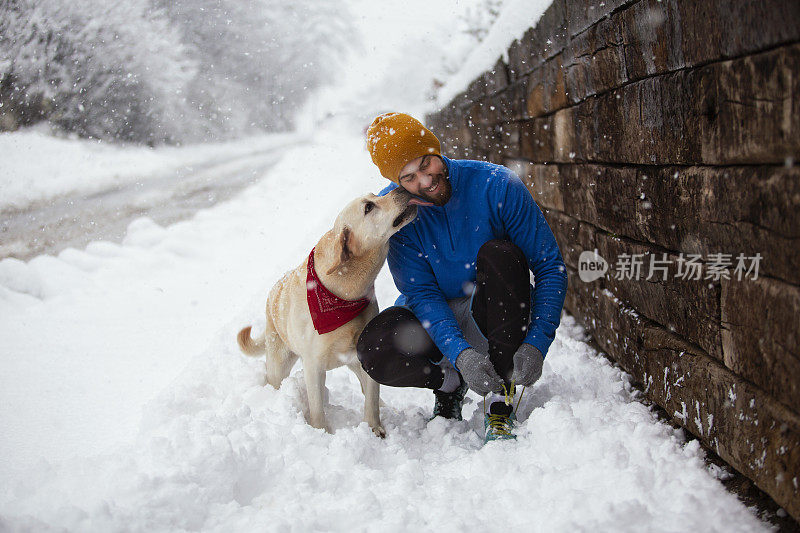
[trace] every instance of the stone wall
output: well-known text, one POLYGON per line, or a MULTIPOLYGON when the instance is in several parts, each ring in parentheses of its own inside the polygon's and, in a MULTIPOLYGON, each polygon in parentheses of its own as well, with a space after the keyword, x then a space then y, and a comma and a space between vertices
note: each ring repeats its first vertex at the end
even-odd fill
POLYGON ((560 246, 570 277, 565 309, 583 322, 601 348, 639 381, 645 393, 710 448, 782 505, 796 520, 800 517, 800 169, 795 165, 800 157, 800 3, 796 0, 555 0, 538 23, 508 49, 508 62, 499 61, 444 108, 426 119, 450 156, 499 162, 517 171, 544 212, 560 246), (579 279, 579 254, 594 250, 609 263, 607 275, 589 283, 579 279), (750 258, 760 254, 758 275, 736 273, 737 255, 750 258), (685 279, 679 259, 697 259, 699 279, 685 279), (615 268, 625 258, 642 261, 642 277, 632 279, 634 272, 615 268), (650 263, 667 267, 646 281, 650 263))

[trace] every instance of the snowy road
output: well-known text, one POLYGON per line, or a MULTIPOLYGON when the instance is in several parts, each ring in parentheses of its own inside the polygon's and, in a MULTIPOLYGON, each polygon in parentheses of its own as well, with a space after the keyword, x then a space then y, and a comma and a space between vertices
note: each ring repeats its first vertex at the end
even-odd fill
POLYGON ((188 218, 199 210, 227 199, 263 175, 264 171, 276 162, 284 151, 297 144, 297 140, 288 139, 281 143, 247 153, 200 161, 195 165, 188 165, 175 170, 162 171, 154 176, 143 176, 137 181, 114 186, 88 195, 77 192, 49 201, 42 201, 23 209, 10 208, 0 211, 0 259, 11 257, 27 260, 41 254, 55 254, 69 247, 80 248, 94 240, 120 241, 125 234, 129 223, 138 217, 147 216, 163 226, 188 218))
MULTIPOLYGON (((331 436, 305 424, 302 369, 298 366, 279 392, 263 385, 263 362, 239 354, 234 335, 245 323, 261 324, 266 292, 282 273, 300 262, 349 198, 384 186, 368 159, 359 130, 330 127, 308 143, 288 151, 261 179, 231 199, 165 228, 148 219, 134 220, 121 244, 98 241, 54 255, 0 262, 0 423, 0 531, 63 528, 73 531, 292 531, 411 530, 465 531, 517 528, 526 531, 763 531, 767 527, 725 490, 703 462, 703 452, 639 403, 627 377, 585 343, 579 326, 566 314, 546 360, 542 379, 524 395, 519 412, 519 440, 482 446, 481 406, 476 397, 465 409, 465 422, 427 420, 434 400, 430 391, 382 388, 385 440, 377 439, 360 419, 363 401, 355 378, 343 368, 329 373, 331 436)), ((397 293, 386 268, 375 286, 381 308, 390 304, 397 293)))

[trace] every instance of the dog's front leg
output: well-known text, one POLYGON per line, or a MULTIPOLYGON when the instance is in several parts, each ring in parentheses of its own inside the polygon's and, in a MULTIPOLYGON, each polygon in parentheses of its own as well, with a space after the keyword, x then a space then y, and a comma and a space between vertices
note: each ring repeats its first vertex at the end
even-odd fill
POLYGON ((359 380, 361 387, 365 397, 364 414, 364 419, 376 435, 382 438, 386 436, 385 429, 381 426, 379 410, 380 402, 380 385, 369 376, 358 361, 348 366, 356 375, 359 380))
POLYGON ((310 364, 304 359, 304 376, 306 385, 309 409, 309 422, 312 427, 323 429, 329 433, 330 429, 327 425, 324 409, 324 401, 326 373, 324 367, 314 362, 310 364))

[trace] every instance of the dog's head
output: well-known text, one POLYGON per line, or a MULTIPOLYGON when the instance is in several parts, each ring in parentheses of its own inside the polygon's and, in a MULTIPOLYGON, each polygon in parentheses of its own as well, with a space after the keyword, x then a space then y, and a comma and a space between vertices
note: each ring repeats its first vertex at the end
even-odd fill
POLYGON ((369 193, 353 200, 338 214, 334 227, 340 259, 331 270, 334 270, 352 258, 360 256, 384 246, 392 235, 409 223, 416 217, 418 205, 432 205, 416 198, 402 188, 397 188, 382 197, 369 193))

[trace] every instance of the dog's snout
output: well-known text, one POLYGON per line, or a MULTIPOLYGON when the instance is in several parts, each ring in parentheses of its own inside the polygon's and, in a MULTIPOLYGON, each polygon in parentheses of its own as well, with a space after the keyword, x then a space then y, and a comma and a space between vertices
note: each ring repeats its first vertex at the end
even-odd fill
POLYGON ((397 187, 390 193, 395 201, 403 205, 405 205, 409 202, 413 195, 401 187, 397 187))

